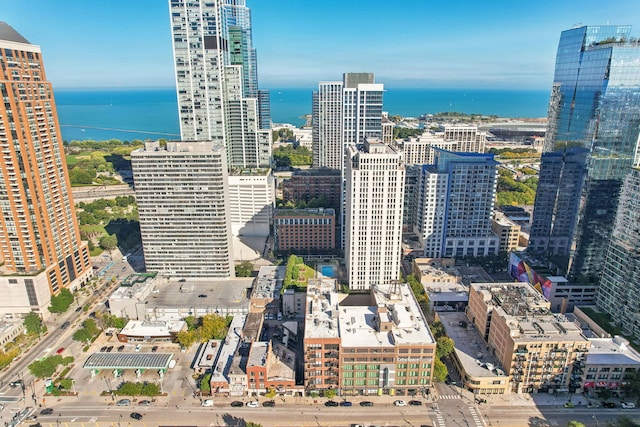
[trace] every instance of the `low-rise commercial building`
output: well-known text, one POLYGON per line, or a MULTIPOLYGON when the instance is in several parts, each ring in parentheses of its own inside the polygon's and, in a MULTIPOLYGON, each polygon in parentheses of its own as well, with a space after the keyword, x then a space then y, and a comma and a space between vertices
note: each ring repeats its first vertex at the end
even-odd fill
POLYGON ((589 354, 575 365, 579 368, 574 370, 575 380, 580 382, 583 390, 588 393, 605 389, 619 392, 629 385, 632 377, 640 370, 640 354, 629 345, 629 341, 619 336, 611 338, 589 338, 590 344, 589 354))
POLYGON ((187 329, 187 325, 185 321, 150 321, 130 320, 125 326, 117 335, 119 342, 176 342, 177 335, 179 332, 187 329))

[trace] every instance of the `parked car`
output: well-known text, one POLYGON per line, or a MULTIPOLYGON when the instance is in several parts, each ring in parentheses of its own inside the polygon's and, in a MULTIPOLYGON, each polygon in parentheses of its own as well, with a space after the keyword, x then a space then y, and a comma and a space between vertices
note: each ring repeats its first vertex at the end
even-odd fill
POLYGON ((140 420, 143 418, 143 415, 139 413, 135 412, 134 412, 130 414, 131 419, 140 420))
POLYGON ((374 403, 370 401, 361 401, 360 404, 360 406, 366 407, 370 407, 374 406, 374 403))
POLYGON ((229 405, 232 407, 243 407, 244 405, 244 403, 240 401, 234 401, 229 405))
POLYGON ((137 352, 139 352, 141 350, 142 346, 143 345, 140 344, 136 345, 135 350, 137 352))
POLYGON ((102 352, 106 352, 106 351, 108 347, 109 346, 102 346, 99 351, 102 352))
POLYGON ((121 399, 117 401, 117 406, 129 406, 131 404, 131 400, 129 399, 121 399))
POLYGON ((587 407, 588 408, 599 408, 601 405, 597 402, 590 402, 586 405, 587 407))
POLYGON ((214 401, 211 399, 205 399, 207 400, 203 400, 201 404, 204 407, 212 407, 214 405, 214 401))
POLYGON ((106 352, 110 352, 112 351, 114 347, 113 346, 109 346, 106 348, 106 352))
POLYGON ((152 402, 149 400, 142 400, 138 402, 138 405, 141 406, 150 406, 152 402))
POLYGON ((270 400, 262 403, 262 406, 265 407, 274 407, 276 406, 276 402, 274 400, 270 400))
POLYGON ((563 405, 564 408, 574 408, 574 406, 575 406, 573 402, 565 402, 563 405))
POLYGON ((348 401, 342 401, 338 404, 341 406, 346 407, 350 407, 352 406, 352 402, 348 401))
POLYGON ((255 408, 259 407, 259 402, 257 401, 248 401, 246 404, 247 407, 251 408, 255 408))
POLYGON ((49 415, 53 414, 54 410, 51 408, 45 408, 40 411, 40 415, 49 415))
POLYGON ((411 406, 422 406, 422 401, 416 400, 411 400, 407 403, 411 406))
POLYGON ((331 400, 325 402, 325 406, 330 407, 335 407, 339 406, 339 403, 331 400))
POLYGON ((616 407, 615 403, 611 402, 603 402, 602 405, 607 408, 614 408, 616 407))
POLYGON ((402 407, 407 406, 407 402, 403 400, 396 400, 395 402, 394 400, 394 405, 400 407, 402 407))
POLYGON ((621 407, 627 409, 632 409, 636 408, 636 407, 635 403, 631 402, 621 402, 621 407))
POLYGON ((126 345, 122 345, 118 347, 117 350, 118 352, 122 352, 124 350, 125 346, 126 345))
POLYGON ((154 346, 151 348, 151 352, 156 352, 158 350, 158 346, 154 346))
POLYGON ((10 387, 14 388, 18 386, 22 386, 23 385, 23 381, 21 380, 16 380, 9 383, 10 387))

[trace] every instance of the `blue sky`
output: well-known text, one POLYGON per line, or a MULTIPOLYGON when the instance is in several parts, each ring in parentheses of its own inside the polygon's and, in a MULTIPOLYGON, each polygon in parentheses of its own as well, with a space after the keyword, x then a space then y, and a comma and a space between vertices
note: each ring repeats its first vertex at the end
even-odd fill
MULTIPOLYGON (((376 73, 376 79, 388 87, 550 89, 556 48, 561 31, 579 24, 634 24, 633 36, 640 37, 640 7, 637 0, 547 0, 525 1, 503 0, 464 0, 445 2, 414 0, 395 2, 375 0, 246 0, 253 13, 254 44, 257 48, 260 86, 264 88, 293 87, 315 87, 320 80, 339 80, 344 71, 368 71, 376 73)), ((174 87, 173 64, 167 0, 2 0, 0 19, 10 24, 32 43, 42 46, 48 79, 58 88, 91 87, 174 87)))

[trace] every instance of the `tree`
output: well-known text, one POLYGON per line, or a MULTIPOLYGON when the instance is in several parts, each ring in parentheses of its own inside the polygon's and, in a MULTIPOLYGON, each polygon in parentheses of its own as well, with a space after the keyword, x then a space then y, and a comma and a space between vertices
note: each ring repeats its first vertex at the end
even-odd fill
POLYGON ((332 389, 329 389, 324 391, 324 395, 327 399, 331 400, 332 399, 337 395, 336 390, 332 389))
POLYGON ((195 330, 184 330, 177 333, 176 340, 184 347, 188 348, 189 347, 199 340, 198 332, 195 330))
POLYGON ((62 313, 66 311, 74 300, 74 296, 67 288, 63 288, 59 294, 51 297, 51 304, 47 309, 52 313, 62 313))
POLYGON ((453 340, 450 337, 442 336, 437 339, 436 356, 441 359, 448 356, 454 349, 455 345, 453 340))
POLYGON ((99 243, 102 248, 110 251, 116 249, 117 247, 118 242, 117 237, 114 233, 110 235, 104 236, 101 238, 99 243))
POLYGON ((58 366, 62 360, 62 356, 57 355, 38 360, 35 361, 28 366, 30 373, 36 377, 41 379, 45 378, 50 377, 54 374, 58 366))
POLYGON ((276 395, 276 390, 274 388, 270 388, 265 394, 265 397, 270 398, 274 398, 276 395))
POLYGON ((441 360, 436 358, 434 361, 433 382, 441 383, 444 382, 448 374, 448 372, 447 368, 441 360))
POLYGON ((141 391, 141 395, 149 397, 153 397, 156 396, 160 394, 160 389, 158 385, 154 383, 153 383, 146 382, 142 384, 141 391))
POLYGON ((605 401, 612 397, 612 391, 608 388, 603 388, 598 391, 599 397, 605 401))
POLYGON ((235 270, 237 278, 238 277, 251 277, 253 270, 253 266, 251 262, 247 261, 244 261, 240 264, 235 266, 235 270))
POLYGON ((204 342, 211 339, 222 339, 226 337, 228 330, 228 325, 227 318, 216 314, 207 314, 202 319, 202 324, 199 328, 199 333, 200 341, 204 342))
POLYGON ((436 340, 442 336, 446 336, 445 332, 444 327, 441 322, 433 322, 430 326, 431 331, 433 335, 436 340))
POLYGON ((244 423, 245 427, 263 427, 262 424, 245 421, 247 422, 244 423))
POLYGON ((637 403, 640 398, 640 371, 635 371, 629 376, 625 375, 627 385, 625 387, 625 393, 631 397, 635 398, 637 403))
POLYGON ((199 388, 203 394, 208 394, 211 392, 211 388, 210 384, 212 373, 207 373, 209 374, 204 375, 200 381, 199 386, 199 388))
POLYGON ((142 383, 137 382, 135 383, 129 382, 125 382, 120 385, 117 391, 117 395, 127 395, 132 397, 137 396, 142 394, 142 383))
POLYGON ((39 338, 41 332, 43 332, 43 327, 42 320, 39 315, 34 312, 29 312, 24 318, 23 322, 25 327, 28 334, 33 335, 38 335, 39 338))

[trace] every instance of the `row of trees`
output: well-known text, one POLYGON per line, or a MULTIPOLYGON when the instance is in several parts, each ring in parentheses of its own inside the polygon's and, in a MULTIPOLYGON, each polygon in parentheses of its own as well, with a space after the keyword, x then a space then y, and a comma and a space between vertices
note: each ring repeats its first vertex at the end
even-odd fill
POLYGON ((498 205, 533 205, 534 203, 538 182, 538 178, 534 176, 521 181, 516 181, 509 170, 501 169, 499 171, 497 191, 497 201, 498 205))
POLYGON ((132 398, 136 396, 143 396, 152 397, 156 396, 160 394, 160 388, 158 384, 147 382, 123 382, 113 393, 120 396, 131 396, 132 398))
POLYGON ((294 148, 292 144, 286 144, 288 145, 280 146, 273 150, 273 159, 277 167, 306 166, 312 166, 312 153, 307 147, 301 146, 294 148))
POLYGON ((56 371, 59 365, 66 366, 74 362, 74 358, 72 356, 64 357, 60 355, 56 355, 37 360, 28 365, 28 369, 33 376, 42 379, 51 377, 56 371))
POLYGON ((229 316, 224 317, 217 314, 208 314, 202 317, 198 318, 189 315, 185 320, 188 326, 188 330, 180 331, 177 335, 177 339, 180 344, 185 347, 189 347, 197 342, 205 342, 212 339, 224 339, 226 336, 233 317, 229 316))

